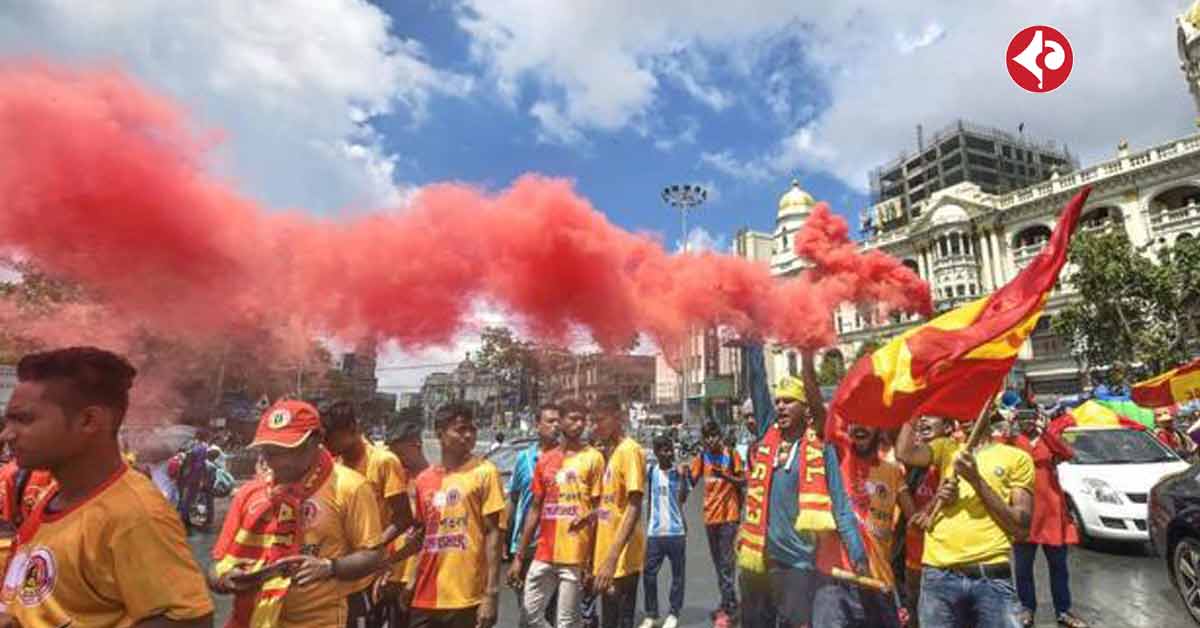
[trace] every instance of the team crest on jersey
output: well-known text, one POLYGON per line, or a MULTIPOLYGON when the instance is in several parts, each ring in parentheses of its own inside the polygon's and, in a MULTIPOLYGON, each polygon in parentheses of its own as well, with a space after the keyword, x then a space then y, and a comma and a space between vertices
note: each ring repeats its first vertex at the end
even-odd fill
POLYGON ((287 409, 279 408, 272 412, 268 419, 268 425, 270 428, 278 430, 283 428, 290 424, 292 420, 292 415, 287 409))
POLYGON ((301 525, 307 528, 315 524, 320 515, 320 507, 317 501, 313 499, 306 499, 301 506, 301 525))
POLYGON ((458 505, 461 500, 461 492, 456 488, 451 488, 446 492, 445 501, 445 505, 448 507, 452 507, 458 505))
POLYGON ((17 571, 16 575, 19 579, 14 582, 16 589, 16 598, 23 605, 27 607, 37 606, 46 599, 53 591, 57 574, 57 566, 52 552, 44 546, 38 546, 14 559, 14 567, 17 571))

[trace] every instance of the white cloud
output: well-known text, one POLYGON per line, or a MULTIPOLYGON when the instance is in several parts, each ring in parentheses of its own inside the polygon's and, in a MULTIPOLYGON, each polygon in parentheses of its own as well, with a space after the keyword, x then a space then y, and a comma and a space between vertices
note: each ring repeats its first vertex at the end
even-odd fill
POLYGON ((903 150, 915 151, 915 125, 923 124, 926 140, 938 129, 960 118, 1013 131, 1025 121, 1025 137, 1063 141, 1085 164, 1113 157, 1117 141, 1126 136, 1135 148, 1194 131, 1194 111, 1176 55, 1174 17, 1189 3, 1180 0, 1170 3, 1112 3, 1099 10, 1090 2, 1063 2, 1040 5, 1034 16, 1011 1, 980 5, 938 5, 935 23, 929 21, 935 11, 906 5, 867 5, 854 20, 818 19, 805 46, 806 58, 817 66, 831 96, 831 106, 775 146, 747 159, 748 167, 765 166, 779 176, 792 169, 823 170, 865 192, 868 171, 897 156, 903 150), (1064 86, 1049 94, 1029 94, 1015 85, 1006 72, 1003 56, 1010 38, 1031 23, 1050 24, 1068 36, 1075 54, 1072 75, 1064 86), (896 54, 903 41, 911 46, 910 54, 896 54), (903 40, 892 36, 896 32, 919 34, 903 40))
MULTIPOLYGON (((715 236, 704 227, 694 227, 689 230, 687 240, 687 252, 691 253, 706 252, 716 252, 723 253, 729 250, 728 236, 722 234, 715 236)), ((683 243, 676 239, 675 246, 676 252, 683 252, 683 243)))
POLYGON ((578 134, 644 126, 646 118, 660 115, 662 85, 671 83, 717 112, 735 102, 764 106, 783 127, 786 139, 747 156, 712 150, 702 162, 720 172, 756 180, 783 175, 796 168, 825 171, 864 191, 868 171, 915 144, 915 125, 923 124, 928 134, 960 117, 1005 129, 1026 121, 1026 133, 1067 142, 1086 162, 1107 157, 1118 139, 1128 137, 1135 147, 1191 131, 1194 112, 1176 60, 1173 17, 1189 4, 1188 0, 1159 3, 1107 3, 1099 10, 1093 1, 1071 0, 1040 5, 1034 12, 1017 0, 978 4, 840 2, 823 4, 819 10, 791 0, 763 0, 753 3, 699 3, 671 0, 654 3, 613 3, 600 0, 548 3, 525 0, 459 0, 459 25, 469 34, 474 56, 500 91, 516 102, 522 90, 530 90, 538 101, 554 104, 561 119, 540 116, 551 123, 568 122, 578 134), (1013 34, 1033 23, 1050 24, 1066 34, 1075 52, 1075 67, 1067 85, 1050 94, 1028 94, 1012 83, 1005 70, 1004 53, 1013 34), (717 59, 744 76, 745 86, 718 85, 709 78, 709 66, 717 59), (825 108, 812 116, 812 103, 825 108))
POLYGON ((775 174, 769 165, 758 161, 740 161, 729 151, 723 151, 718 153, 703 152, 700 157, 700 162, 732 178, 753 182, 762 182, 773 178, 775 174))
POLYGON ((0 7, 0 53, 32 54, 68 61, 117 63, 139 79, 183 102, 204 126, 228 131, 218 166, 258 198, 276 206, 302 206, 321 210, 402 201, 409 190, 398 184, 397 157, 387 153, 371 122, 372 117, 397 112, 416 125, 427 117, 430 100, 436 94, 466 95, 472 88, 472 79, 434 69, 419 43, 392 35, 390 19, 378 8, 362 0, 331 0, 319 3, 285 0, 266 4, 226 0, 187 3, 147 0, 100 3, 51 0, 35 3, 7 3, 0 7))
POLYGON ((669 152, 680 146, 691 145, 696 143, 698 133, 700 128, 699 121, 693 117, 683 117, 681 128, 674 137, 659 137, 655 139, 654 144, 657 149, 664 152, 669 152))
POLYGON ((896 33, 895 37, 897 47, 902 54, 909 54, 919 49, 934 44, 944 36, 945 32, 941 25, 935 22, 931 22, 925 26, 925 28, 918 33, 913 35, 906 33, 896 33))
POLYGON ((568 145, 584 143, 584 136, 571 120, 560 111, 557 105, 546 101, 537 101, 530 109, 530 114, 539 121, 538 139, 542 142, 568 145))
MULTIPOLYGON (((536 100, 554 102, 557 112, 578 131, 612 131, 639 124, 657 105, 662 82, 673 82, 698 101, 719 112, 733 104, 733 96, 709 82, 706 52, 747 41, 765 31, 776 31, 786 25, 786 15, 798 11, 791 0, 767 0, 750 12, 739 3, 696 3, 685 0, 666 0, 654 3, 614 3, 601 0, 577 0, 570 2, 538 2, 531 0, 458 0, 458 25, 470 36, 472 57, 483 66, 502 96, 515 106, 524 87, 536 91, 536 100)), ((546 107, 541 107, 535 117, 544 123, 546 107)), ((549 131, 550 136, 563 136, 558 131, 549 131)))

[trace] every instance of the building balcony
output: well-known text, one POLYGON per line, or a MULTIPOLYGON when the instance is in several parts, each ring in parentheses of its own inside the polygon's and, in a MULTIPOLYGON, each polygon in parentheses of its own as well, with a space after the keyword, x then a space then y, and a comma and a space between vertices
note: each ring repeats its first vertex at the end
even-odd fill
POLYGON ((1046 247, 1045 241, 1012 249, 1012 254, 1014 265, 1019 269, 1023 268, 1046 247))
POLYGON ((935 255, 933 262, 934 270, 964 266, 978 267, 978 262, 973 254, 963 254, 961 253, 944 256, 935 255))
POLYGON ((1195 222, 1200 218, 1200 205, 1195 204, 1195 200, 1189 200, 1188 204, 1179 207, 1171 208, 1159 207, 1151 209, 1149 218, 1152 228, 1157 232, 1169 231, 1175 228, 1195 222))

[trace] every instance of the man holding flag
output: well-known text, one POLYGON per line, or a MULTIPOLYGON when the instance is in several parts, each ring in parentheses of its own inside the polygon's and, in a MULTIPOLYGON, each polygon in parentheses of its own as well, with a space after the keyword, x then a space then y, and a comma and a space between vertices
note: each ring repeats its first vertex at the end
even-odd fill
POLYGON ((820 394, 811 352, 805 352, 803 360, 804 382, 793 376, 783 378, 776 390, 775 408, 778 418, 764 406, 767 396, 761 347, 747 347, 747 367, 761 438, 749 452, 746 510, 737 542, 737 562, 740 569, 743 626, 778 626, 798 627, 811 623, 813 595, 820 578, 815 570, 816 534, 824 532, 841 534, 856 571, 865 571, 866 558, 854 514, 845 498, 836 451, 822 440, 825 407, 820 394))
POLYGON ((991 429, 983 429, 978 447, 971 449, 951 438, 940 438, 926 444, 915 438, 914 423, 910 422, 902 428, 897 445, 897 456, 902 462, 913 467, 935 466, 942 471, 938 497, 943 505, 939 512, 933 513, 930 527, 926 530, 919 615, 921 625, 930 628, 962 626, 973 616, 978 628, 1009 628, 1018 610, 1009 557, 1014 539, 1022 539, 1028 534, 1033 504, 1034 466, 1030 456, 1018 448, 991 442, 991 429))
POLYGON ((897 337, 855 365, 838 390, 831 413, 888 429, 904 423, 896 447, 897 459, 914 467, 938 466, 943 480, 929 516, 924 551, 920 623, 927 628, 973 624, 978 628, 1014 626, 1017 603, 1008 558, 1014 538, 1023 538, 1029 531, 1034 473, 1031 457, 1016 448, 990 443, 991 403, 1017 358, 1018 351, 1035 327, 1067 257, 1068 245, 1091 188, 1085 188, 1068 203, 1047 246, 1017 277, 991 295, 948 312, 897 337), (912 421, 925 414, 965 421, 979 420, 966 444, 943 438, 927 444, 916 442, 912 421))

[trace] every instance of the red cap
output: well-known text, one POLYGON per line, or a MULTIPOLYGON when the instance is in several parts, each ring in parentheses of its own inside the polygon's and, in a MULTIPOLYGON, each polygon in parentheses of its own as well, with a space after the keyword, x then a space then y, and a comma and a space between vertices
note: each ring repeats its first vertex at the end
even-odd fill
POLYGON ((284 400, 276 403, 266 410, 261 416, 254 440, 249 446, 273 445, 288 448, 299 446, 311 434, 321 428, 320 418, 316 409, 306 402, 294 400, 284 400))

